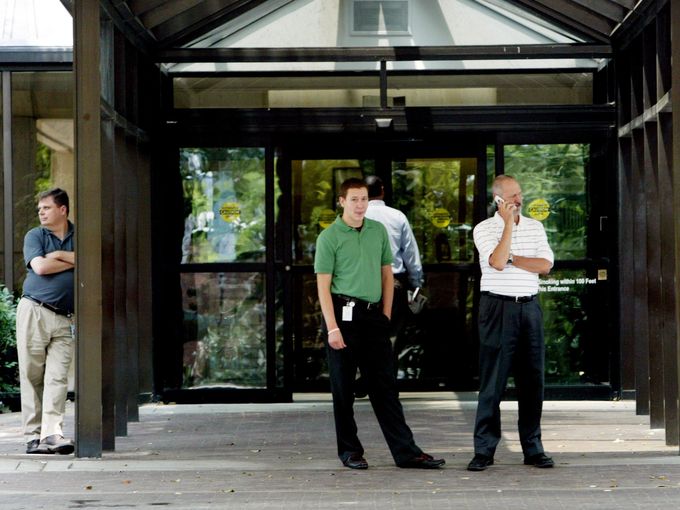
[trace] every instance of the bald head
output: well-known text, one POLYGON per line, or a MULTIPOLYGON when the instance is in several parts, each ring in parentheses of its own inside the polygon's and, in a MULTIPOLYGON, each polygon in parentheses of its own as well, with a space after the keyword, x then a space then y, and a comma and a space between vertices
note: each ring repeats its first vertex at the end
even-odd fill
POLYGON ((496 177, 493 182, 492 186, 492 190, 493 194, 503 197, 503 191, 506 184, 513 183, 517 183, 517 180, 513 176, 503 174, 496 177))

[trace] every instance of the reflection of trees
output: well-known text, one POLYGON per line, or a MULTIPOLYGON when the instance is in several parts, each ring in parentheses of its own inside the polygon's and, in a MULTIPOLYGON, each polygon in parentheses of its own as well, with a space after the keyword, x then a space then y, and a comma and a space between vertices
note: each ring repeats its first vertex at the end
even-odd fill
MULTIPOLYGON (((517 178, 523 189, 524 214, 528 214, 526 209, 533 199, 544 198, 550 206, 550 215, 543 222, 556 260, 577 260, 586 258, 587 248, 587 223, 589 211, 588 196, 586 190, 586 173, 588 166, 590 146, 586 144, 555 144, 551 145, 525 145, 505 146, 505 173, 517 178)), ((588 357, 595 355, 590 350, 588 319, 588 286, 573 286, 569 292, 543 293, 540 298, 544 316, 546 347, 546 381, 559 384, 579 382, 581 376, 593 362, 588 362, 588 357)), ((556 271, 549 277, 557 279, 586 277, 585 270, 556 271)))
POLYGON ((185 318, 185 370, 184 387, 216 384, 253 387, 266 386, 266 334, 263 277, 260 273, 215 274, 183 274, 185 318), (195 303, 191 302, 195 293, 195 303))
POLYGON ((550 214, 543 223, 556 258, 561 260, 580 259, 586 257, 586 228, 589 211, 585 172, 588 165, 590 145, 585 144, 555 144, 551 145, 518 145, 505 147, 505 173, 517 178, 523 189, 525 214, 526 208, 533 199, 544 198, 550 204, 550 214))
POLYGON ((262 260, 265 252, 265 175, 264 150, 260 148, 181 148, 180 153, 180 170, 184 190, 186 229, 184 245, 184 262, 208 262, 240 260, 262 260), (241 214, 227 225, 215 212, 225 200, 225 196, 232 197, 229 201, 237 202, 241 214))
POLYGON ((474 252, 474 244, 471 230, 473 218, 474 182, 476 167, 474 159, 412 159, 405 162, 396 162, 393 169, 393 206, 406 214, 410 222, 419 246, 424 264, 450 260, 457 261, 473 260, 474 252), (436 210, 446 210, 450 217, 450 223, 445 226, 435 226, 432 221, 436 210))

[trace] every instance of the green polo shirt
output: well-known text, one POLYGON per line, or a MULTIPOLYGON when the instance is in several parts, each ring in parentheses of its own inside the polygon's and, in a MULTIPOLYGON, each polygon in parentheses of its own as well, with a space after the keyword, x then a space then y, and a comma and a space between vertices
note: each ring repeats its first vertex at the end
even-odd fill
POLYGON ((393 257, 386 229, 381 223, 365 218, 360 232, 349 226, 339 217, 317 237, 314 268, 316 273, 332 274, 331 293, 341 294, 372 302, 380 301, 382 294, 382 278, 381 267, 392 264, 393 257))

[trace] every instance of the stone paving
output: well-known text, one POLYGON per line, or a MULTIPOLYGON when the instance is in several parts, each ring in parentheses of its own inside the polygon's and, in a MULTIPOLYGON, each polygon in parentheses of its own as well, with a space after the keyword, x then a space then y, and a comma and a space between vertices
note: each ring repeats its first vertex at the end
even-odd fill
MULTIPOLYGON (((327 395, 296 395, 293 404, 147 405, 140 408, 140 422, 129 424, 128 437, 117 437, 116 452, 105 452, 101 459, 76 459, 72 456, 25 455, 18 414, 0 414, 0 509, 145 508, 195 509, 214 508, 255 509, 522 509, 676 509, 680 501, 680 459, 678 447, 666 447, 663 430, 650 430, 647 416, 636 416, 634 402, 546 402, 543 423, 544 446, 556 461, 555 469, 542 470, 524 465, 516 431, 516 402, 503 403, 504 438, 498 450, 495 465, 481 473, 470 473, 464 468, 472 455, 472 426, 476 404, 472 394, 416 393, 402 395, 407 419, 421 448, 448 461, 445 468, 437 471, 399 469, 393 464, 367 399, 356 403, 356 416, 370 469, 356 472, 342 467, 336 457, 331 404, 327 395)), ((73 431, 72 405, 67 416, 67 434, 73 431)))

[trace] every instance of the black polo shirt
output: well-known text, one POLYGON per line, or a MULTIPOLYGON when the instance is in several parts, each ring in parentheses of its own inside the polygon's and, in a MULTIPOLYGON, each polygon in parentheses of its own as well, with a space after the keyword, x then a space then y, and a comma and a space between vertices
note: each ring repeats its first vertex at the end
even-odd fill
POLYGON ((37 227, 31 230, 25 235, 23 251, 25 263, 28 270, 23 286, 23 293, 40 301, 70 312, 74 310, 74 269, 47 275, 37 275, 30 266, 30 261, 37 256, 45 256, 49 253, 60 250, 67 251, 74 251, 74 244, 73 240, 74 226, 69 220, 68 225, 68 232, 63 240, 54 235, 51 231, 43 227, 37 227))

